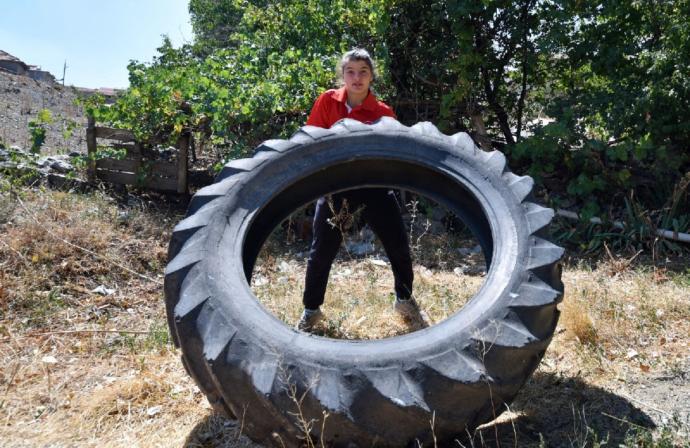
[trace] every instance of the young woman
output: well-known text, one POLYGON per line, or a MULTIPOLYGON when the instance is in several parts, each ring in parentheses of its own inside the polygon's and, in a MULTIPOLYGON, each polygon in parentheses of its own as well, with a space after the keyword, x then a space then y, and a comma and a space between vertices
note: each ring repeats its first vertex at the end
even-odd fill
MULTIPOLYGON (((298 330, 311 332, 324 317, 320 307, 323 303, 330 269, 342 241, 342 229, 333 224, 341 214, 355 211, 364 205, 362 216, 379 238, 390 260, 395 280, 396 301, 393 308, 408 321, 419 326, 425 325, 416 302, 412 296, 413 273, 408 240, 399 207, 393 193, 381 188, 367 188, 333 194, 328 198, 322 197, 317 201, 313 227, 313 238, 307 265, 303 302, 305 309, 297 325, 298 330)), ((337 68, 338 76, 342 79, 343 87, 326 91, 317 98, 306 124, 327 128, 344 118, 350 118, 366 123, 371 123, 384 116, 395 117, 392 108, 377 99, 370 89, 370 85, 375 79, 374 62, 365 49, 354 49, 344 54, 337 68)))

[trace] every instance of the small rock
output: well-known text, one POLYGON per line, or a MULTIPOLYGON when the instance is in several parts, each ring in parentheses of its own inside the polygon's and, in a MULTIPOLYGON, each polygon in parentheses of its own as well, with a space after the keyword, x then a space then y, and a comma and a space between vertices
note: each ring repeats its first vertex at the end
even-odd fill
POLYGON ((475 254, 481 253, 481 246, 477 245, 475 246, 470 248, 462 247, 457 249, 457 250, 461 255, 465 256, 469 256, 475 254))
POLYGON ((51 169, 60 173, 66 173, 70 172, 74 170, 74 168, 72 164, 64 160, 56 159, 58 160, 55 160, 51 161, 50 166, 51 169))
POLYGON ((260 276, 255 276, 252 283, 256 286, 263 286, 269 283, 268 279, 266 277, 260 276))
POLYGON ((99 285, 99 286, 95 288, 90 292, 99 294, 105 296, 111 295, 115 293, 115 289, 110 289, 108 288, 104 285, 99 285))
POLYGON ((68 156, 48 156, 37 161, 36 164, 39 168, 49 169, 61 173, 67 173, 75 170, 71 163, 68 162, 68 156))
POLYGON ((45 355, 42 359, 42 362, 46 364, 55 364, 58 362, 56 358, 54 356, 50 355, 46 356, 45 355))
POLYGON ((292 270, 290 264, 285 261, 281 261, 278 267, 278 270, 281 272, 288 272, 292 270))
POLYGON ((466 275, 485 275, 486 273, 486 266, 481 265, 483 266, 471 265, 473 266, 467 266, 464 271, 466 275))
POLYGON ((359 235, 361 241, 370 243, 374 241, 375 237, 375 234, 367 225, 360 230, 359 235))
POLYGON ((82 191, 86 191, 88 187, 88 183, 82 180, 75 178, 70 178, 62 174, 52 173, 48 173, 47 177, 48 183, 51 188, 66 189, 77 190, 82 191))
POLYGON ((419 266, 419 270, 420 274, 424 277, 431 277, 433 276, 433 272, 428 268, 424 266, 419 266))
POLYGON ((154 406, 147 409, 147 416, 152 417, 160 413, 161 411, 161 406, 154 406))
POLYGON ((374 265, 383 267, 387 266, 387 263, 385 261, 378 259, 370 259, 369 262, 374 265))
POLYGON ((375 248, 373 244, 368 242, 364 242, 358 243, 351 242, 351 243, 346 244, 346 248, 349 253, 359 256, 363 256, 374 252, 375 248))

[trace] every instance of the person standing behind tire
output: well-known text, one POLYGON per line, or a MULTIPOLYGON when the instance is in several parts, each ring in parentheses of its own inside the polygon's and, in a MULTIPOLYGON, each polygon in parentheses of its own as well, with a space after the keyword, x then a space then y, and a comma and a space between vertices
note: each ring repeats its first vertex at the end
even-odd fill
MULTIPOLYGON (((338 193, 318 199, 313 224, 313 238, 307 264, 303 302, 305 308, 297 325, 297 329, 311 333, 324 316, 320 308, 323 303, 330 269, 342 242, 342 233, 347 227, 344 217, 363 206, 363 217, 381 241, 390 260, 395 280, 395 296, 394 309, 408 322, 421 326, 426 325, 420 313, 418 305, 412 295, 413 272, 408 240, 399 206, 392 192, 378 188, 369 188, 338 193)), ((391 107, 378 100, 370 89, 370 85, 375 79, 374 61, 366 50, 358 48, 344 53, 337 67, 337 73, 343 84, 342 88, 329 90, 321 94, 315 102, 307 121, 307 125, 329 128, 338 121, 345 118, 355 119, 364 123, 371 123, 385 116, 396 118, 391 107)))

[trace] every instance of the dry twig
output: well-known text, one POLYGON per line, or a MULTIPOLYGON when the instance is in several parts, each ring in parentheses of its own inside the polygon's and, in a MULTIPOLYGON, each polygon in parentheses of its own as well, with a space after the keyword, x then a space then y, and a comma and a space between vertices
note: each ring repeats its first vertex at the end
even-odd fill
MULTIPOLYGON (((46 336, 76 334, 84 333, 88 334, 97 333, 105 333, 128 334, 136 334, 145 335, 152 334, 152 331, 136 330, 125 330, 87 329, 79 329, 77 330, 58 330, 54 331, 37 333, 33 332, 19 336, 19 338, 26 339, 26 338, 46 336)), ((3 338, 1 342, 7 342, 13 340, 10 338, 3 338)))

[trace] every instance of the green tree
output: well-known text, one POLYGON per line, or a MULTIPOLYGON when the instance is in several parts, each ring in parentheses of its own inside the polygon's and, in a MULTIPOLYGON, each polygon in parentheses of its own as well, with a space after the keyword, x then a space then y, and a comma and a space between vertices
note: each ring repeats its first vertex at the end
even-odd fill
POLYGON ((391 12, 391 23, 386 40, 390 52, 391 72, 396 88, 401 115, 412 120, 433 119, 444 131, 473 130, 476 138, 487 150, 491 145, 491 139, 500 139, 510 145, 521 138, 526 114, 526 101, 529 90, 538 81, 537 60, 539 56, 535 43, 542 33, 540 21, 541 8, 536 0, 502 1, 397 1, 391 12))
POLYGON ((690 9, 688 1, 646 2, 553 1, 545 4, 545 10, 563 26, 551 28, 541 41, 543 53, 551 56, 544 59, 544 69, 549 73, 541 87, 543 97, 537 99, 554 123, 534 129, 535 135, 515 148, 513 156, 528 163, 537 176, 552 175, 562 183, 565 179, 569 194, 587 199, 593 211, 600 208, 596 204, 621 204, 631 189, 647 207, 661 207, 681 177, 688 169, 688 143, 690 139, 690 119, 686 112, 690 104, 690 36, 686 22, 690 9))
POLYGON ((194 43, 175 50, 165 39, 153 64, 130 63, 130 88, 112 108, 92 107, 100 119, 134 129, 142 138, 175 140, 181 132, 194 132, 197 142, 210 144, 226 157, 240 157, 265 138, 285 137, 302 125, 317 94, 335 84, 333 68, 341 52, 362 45, 375 53, 382 81, 376 85, 377 93, 393 105, 401 121, 409 125, 420 120, 434 121, 444 132, 469 131, 484 148, 502 147, 517 170, 527 170, 555 196, 562 195, 595 214, 606 204, 622 205, 632 189, 647 207, 660 208, 682 174, 688 170, 690 41, 685 19, 690 15, 688 0, 667 1, 517 0, 375 0, 370 2, 311 0, 191 0, 189 5, 195 37, 194 43))
POLYGON ((308 2, 296 1, 274 2, 253 1, 237 2, 190 2, 193 24, 199 39, 193 44, 175 50, 165 38, 152 65, 133 62, 129 65, 130 87, 112 107, 90 107, 99 120, 134 129, 136 134, 143 140, 174 140, 183 132, 196 132, 199 140, 211 142, 231 157, 243 155, 262 140, 273 137, 289 135, 306 120, 306 115, 317 94, 334 84, 334 68, 338 54, 354 46, 370 44, 378 33, 385 13, 386 0, 367 2, 333 2, 322 0, 308 2), (225 28, 219 31, 215 24, 222 24, 225 28))

